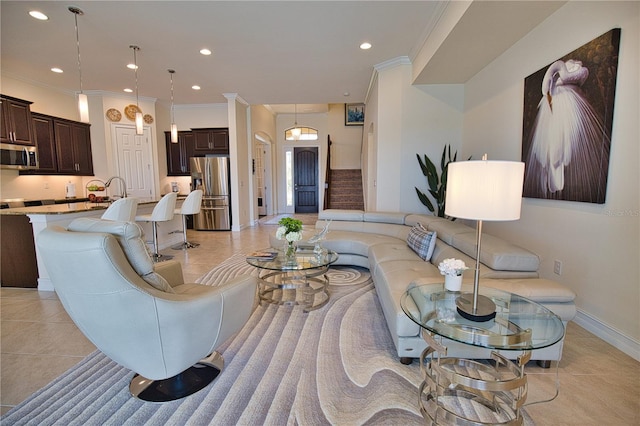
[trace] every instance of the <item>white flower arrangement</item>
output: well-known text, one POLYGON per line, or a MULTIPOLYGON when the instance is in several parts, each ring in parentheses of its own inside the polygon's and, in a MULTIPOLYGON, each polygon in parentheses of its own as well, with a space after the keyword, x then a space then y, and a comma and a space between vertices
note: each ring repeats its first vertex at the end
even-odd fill
POLYGON ((276 232, 276 238, 280 240, 284 239, 289 242, 298 241, 302 239, 302 222, 299 220, 286 217, 279 221, 279 226, 276 232))
POLYGON ((282 226, 277 229, 276 234, 276 238, 279 240, 283 240, 283 239, 289 242, 291 242, 298 241, 302 239, 302 233, 300 232, 287 232, 286 227, 282 226))
POLYGON ((458 276, 462 275, 465 270, 469 269, 462 260, 451 258, 445 259, 439 264, 438 268, 442 275, 453 276, 458 276))

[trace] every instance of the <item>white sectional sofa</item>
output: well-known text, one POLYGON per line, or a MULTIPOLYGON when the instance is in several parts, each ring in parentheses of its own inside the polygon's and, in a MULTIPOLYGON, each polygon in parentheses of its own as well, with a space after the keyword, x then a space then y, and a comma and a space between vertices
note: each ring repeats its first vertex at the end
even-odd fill
MULTIPOLYGON (((407 363, 419 356, 426 345, 420 334, 420 327, 406 316, 400 305, 400 299, 410 284, 423 284, 443 282, 443 277, 436 266, 446 258, 462 259, 471 269, 465 273, 465 282, 472 282, 474 277, 476 230, 458 221, 452 221, 434 216, 391 212, 372 212, 330 209, 320 212, 315 228, 304 230, 305 240, 331 221, 330 230, 323 244, 325 248, 336 251, 340 256, 337 264, 365 267, 370 270, 387 323, 401 361, 407 363), (436 232, 437 238, 431 261, 424 261, 407 244, 406 239, 411 229, 419 223, 428 230, 436 232)), ((512 292, 542 304, 559 316, 565 325, 577 314, 574 302, 575 293, 561 284, 538 277, 539 257, 530 251, 496 237, 483 233, 480 270, 481 285, 512 292)), ((447 356, 481 359, 489 358, 490 351, 444 339, 443 343, 448 349, 447 356)), ((562 340, 553 346, 533 351, 531 359, 547 366, 553 361, 560 360, 562 353, 562 340)), ((503 351, 503 355, 512 358, 520 355, 520 351, 503 351)), ((274 239, 271 244, 277 248, 282 243, 274 239)))

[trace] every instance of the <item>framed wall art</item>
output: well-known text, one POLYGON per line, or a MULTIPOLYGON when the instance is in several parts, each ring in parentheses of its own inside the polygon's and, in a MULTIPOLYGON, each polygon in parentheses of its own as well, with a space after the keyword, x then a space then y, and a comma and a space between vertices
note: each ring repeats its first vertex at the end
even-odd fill
POLYGON ((346 103, 345 106, 345 126, 364 126, 364 113, 365 103, 346 103))
POLYGON ((525 163, 524 197, 596 203, 601 204, 605 202, 609 161, 621 29, 614 29, 589 42, 525 78, 523 125, 522 159, 525 163))

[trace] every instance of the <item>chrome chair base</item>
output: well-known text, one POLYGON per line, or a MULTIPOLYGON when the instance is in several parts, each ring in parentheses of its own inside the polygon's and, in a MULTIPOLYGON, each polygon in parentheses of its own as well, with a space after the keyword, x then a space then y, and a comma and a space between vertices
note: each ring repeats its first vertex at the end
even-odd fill
POLYGON ((184 242, 174 246, 172 246, 172 249, 177 250, 182 250, 186 249, 195 248, 199 246, 201 244, 197 243, 194 243, 187 241, 185 242, 184 242))
POLYGON ((153 262, 156 263, 157 263, 173 259, 175 257, 172 255, 166 255, 158 253, 152 253, 151 256, 153 262))
POLYGON ((177 375, 167 379, 161 380, 151 380, 137 374, 133 377, 129 387, 130 393, 136 398, 150 402, 166 402, 180 399, 193 394, 203 389, 217 378, 224 366, 224 361, 221 355, 217 351, 213 353, 193 366, 177 375))

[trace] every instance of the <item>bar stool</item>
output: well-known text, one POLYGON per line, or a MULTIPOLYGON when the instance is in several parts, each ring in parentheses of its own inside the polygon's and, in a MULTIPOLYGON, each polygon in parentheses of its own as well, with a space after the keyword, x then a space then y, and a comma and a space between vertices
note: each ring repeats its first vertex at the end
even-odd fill
POLYGON ((187 241, 187 224, 186 217, 187 215, 198 214, 200 211, 203 194, 203 190, 194 190, 187 196, 180 209, 175 209, 173 213, 182 215, 183 229, 183 243, 172 247, 175 250, 194 248, 200 244, 187 241))
POLYGON ((136 213, 137 211, 138 199, 133 197, 121 198, 111 204, 100 218, 115 221, 124 221, 131 222, 135 220, 136 213))
POLYGON ((173 219, 174 215, 175 206, 177 198, 177 193, 171 193, 164 195, 154 208, 151 214, 135 215, 135 221, 142 222, 151 222, 153 231, 153 248, 154 252, 151 256, 154 262, 158 262, 171 259, 174 256, 159 254, 158 249, 157 226, 157 222, 169 221, 173 219))

